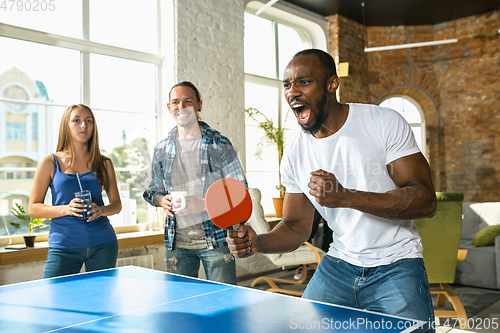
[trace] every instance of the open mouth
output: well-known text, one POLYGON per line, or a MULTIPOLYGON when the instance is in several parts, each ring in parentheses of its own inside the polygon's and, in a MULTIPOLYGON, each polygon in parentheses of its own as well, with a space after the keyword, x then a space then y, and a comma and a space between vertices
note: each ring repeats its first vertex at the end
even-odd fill
POLYGON ((311 110, 309 106, 304 103, 300 102, 292 102, 290 106, 294 112, 299 122, 299 123, 303 124, 303 125, 308 123, 310 118, 311 112, 311 110))

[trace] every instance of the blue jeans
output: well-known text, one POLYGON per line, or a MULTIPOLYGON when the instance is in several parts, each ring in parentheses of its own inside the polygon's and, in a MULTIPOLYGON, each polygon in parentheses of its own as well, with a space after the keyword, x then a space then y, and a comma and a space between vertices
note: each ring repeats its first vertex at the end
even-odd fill
POLYGON ((340 259, 326 255, 321 262, 308 285, 302 297, 333 304, 375 311, 387 314, 428 322, 434 325, 434 311, 426 272, 423 259, 404 259, 396 261, 392 264, 375 267, 362 267, 352 265, 340 259))
POLYGON ((166 265, 166 271, 172 273, 193 277, 198 277, 200 265, 200 259, 203 264, 206 276, 208 280, 236 285, 236 271, 235 258, 231 255, 227 245, 210 250, 206 248, 202 249, 185 249, 176 247, 172 250, 166 249, 165 257, 166 265))
POLYGON ((44 272, 43 278, 48 278, 79 273, 84 263, 87 272, 115 267, 118 253, 118 241, 114 240, 100 245, 89 248, 73 248, 69 249, 61 248, 49 248, 49 250, 44 272))

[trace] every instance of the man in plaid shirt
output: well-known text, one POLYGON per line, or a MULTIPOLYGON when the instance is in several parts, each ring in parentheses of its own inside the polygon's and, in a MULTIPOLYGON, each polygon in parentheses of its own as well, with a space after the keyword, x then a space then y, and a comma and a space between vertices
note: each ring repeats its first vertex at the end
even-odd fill
POLYGON ((183 81, 173 86, 169 95, 170 102, 167 106, 177 124, 165 139, 158 143, 155 149, 152 161, 152 179, 148 189, 143 194, 144 199, 152 205, 163 208, 167 215, 165 230, 166 262, 167 271, 197 278, 201 260, 203 264, 207 279, 225 283, 236 284, 236 273, 234 257, 230 253, 225 238, 228 230, 218 228, 211 222, 205 207, 205 196, 210 184, 222 178, 233 178, 241 181, 247 186, 245 175, 237 154, 229 139, 199 119, 198 114, 201 110, 202 104, 198 90, 191 82, 183 81), (179 206, 178 202, 174 202, 170 193, 176 191, 185 191, 185 209, 171 211, 179 206))

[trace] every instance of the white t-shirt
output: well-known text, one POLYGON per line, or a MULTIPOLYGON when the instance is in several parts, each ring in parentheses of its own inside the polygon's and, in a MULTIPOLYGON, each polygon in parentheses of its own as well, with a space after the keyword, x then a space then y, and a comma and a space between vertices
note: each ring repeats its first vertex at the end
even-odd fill
POLYGON ((413 220, 392 220, 379 217, 350 208, 327 208, 320 206, 310 194, 308 185, 311 171, 321 169, 334 174, 344 188, 370 192, 383 193, 397 188, 387 171, 387 164, 399 158, 420 152, 412 131, 406 120, 394 110, 366 104, 349 104, 349 112, 347 120, 340 130, 329 137, 318 139, 303 130, 285 149, 281 167, 282 182, 288 193, 305 193, 333 231, 333 241, 329 248, 328 255, 342 259, 354 265, 366 267, 372 267, 390 264, 402 258, 422 258, 423 247, 413 220))

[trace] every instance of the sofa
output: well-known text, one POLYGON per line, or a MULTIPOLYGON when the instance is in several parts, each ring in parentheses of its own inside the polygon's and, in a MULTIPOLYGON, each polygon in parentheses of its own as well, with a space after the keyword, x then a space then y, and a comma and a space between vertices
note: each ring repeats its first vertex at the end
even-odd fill
POLYGON ((463 202, 463 216, 460 248, 464 248, 468 250, 466 257, 463 261, 458 261, 456 269, 455 283, 469 286, 493 289, 500 289, 500 202, 487 202, 483 203, 463 202))

